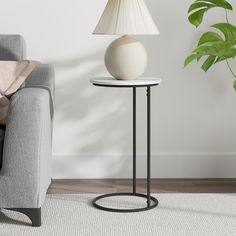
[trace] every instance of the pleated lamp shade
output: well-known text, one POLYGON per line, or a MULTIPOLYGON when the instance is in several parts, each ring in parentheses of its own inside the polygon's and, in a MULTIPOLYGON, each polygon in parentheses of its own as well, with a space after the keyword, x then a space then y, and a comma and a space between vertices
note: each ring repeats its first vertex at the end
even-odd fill
POLYGON ((116 35, 155 35, 160 34, 148 10, 144 0, 108 0, 106 7, 93 33, 95 34, 116 35))

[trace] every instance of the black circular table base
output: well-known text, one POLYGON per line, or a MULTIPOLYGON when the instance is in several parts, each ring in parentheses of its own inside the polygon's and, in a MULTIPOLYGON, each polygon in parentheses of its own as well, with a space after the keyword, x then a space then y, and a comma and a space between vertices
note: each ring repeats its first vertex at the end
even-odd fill
POLYGON ((138 193, 111 193, 109 194, 101 195, 95 198, 92 202, 93 206, 101 210, 113 212, 123 213, 127 213, 144 211, 149 210, 155 208, 158 204, 158 200, 152 196, 150 196, 150 206, 147 205, 146 207, 130 209, 121 209, 105 207, 98 204, 97 201, 105 198, 117 196, 131 196, 144 198, 147 200, 148 200, 148 196, 144 194, 138 193))

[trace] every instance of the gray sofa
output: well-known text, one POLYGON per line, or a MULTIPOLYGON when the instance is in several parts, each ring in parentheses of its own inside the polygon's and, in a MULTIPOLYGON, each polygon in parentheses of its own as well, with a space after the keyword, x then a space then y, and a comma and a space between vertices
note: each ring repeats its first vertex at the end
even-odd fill
MULTIPOLYGON (((54 71, 52 67, 44 64, 36 68, 27 79, 22 87, 11 97, 9 114, 6 126, 0 126, 0 154, 1 158, 0 181, 0 208, 18 211, 27 215, 31 220, 33 226, 41 226, 41 207, 45 199, 46 193, 51 181, 51 156, 52 128, 53 110, 54 88, 54 71)), ((20 60, 25 59, 26 54, 25 43, 24 39, 19 35, 0 35, 0 60, 20 60)))

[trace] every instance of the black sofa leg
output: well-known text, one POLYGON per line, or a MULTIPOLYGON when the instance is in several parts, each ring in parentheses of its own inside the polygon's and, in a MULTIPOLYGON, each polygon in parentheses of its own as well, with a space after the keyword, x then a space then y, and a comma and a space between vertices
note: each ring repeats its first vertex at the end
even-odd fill
POLYGON ((41 208, 5 208, 8 210, 16 211, 26 215, 27 216, 28 216, 32 223, 32 226, 35 227, 40 227, 41 225, 41 208))

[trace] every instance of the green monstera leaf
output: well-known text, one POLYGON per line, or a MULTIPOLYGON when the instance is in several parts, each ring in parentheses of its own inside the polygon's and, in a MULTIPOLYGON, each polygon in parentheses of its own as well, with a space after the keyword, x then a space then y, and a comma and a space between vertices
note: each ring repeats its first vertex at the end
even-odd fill
POLYGON ((211 42, 205 43, 196 48, 193 52, 202 56, 207 55, 211 56, 224 57, 232 57, 236 55, 234 54, 236 50, 229 42, 222 41, 224 42, 211 42))
MULTIPOLYGON (((198 46, 202 45, 202 44, 210 42, 214 42, 223 41, 223 38, 218 34, 214 32, 207 32, 203 34, 200 39, 198 43, 198 46)), ((205 67, 207 66, 203 65, 204 70, 206 71, 214 64, 213 62, 213 58, 211 57, 209 57, 204 64, 206 64, 210 66, 205 67), (209 64, 210 62, 210 65, 209 64)), ((197 60, 198 61, 203 57, 198 57, 197 60)))
POLYGON ((229 10, 233 10, 232 6, 228 1, 224 0, 196 0, 189 8, 188 13, 190 13, 189 18, 188 18, 191 24, 195 25, 197 27, 201 24, 205 13, 210 9, 216 7, 225 8, 223 9, 229 10))
POLYGON ((229 59, 234 59, 236 56, 236 26, 229 23, 228 10, 233 10, 232 5, 228 1, 224 0, 195 0, 193 4, 190 6, 188 11, 189 15, 188 19, 190 23, 197 27, 202 23, 205 13, 212 8, 218 7, 225 9, 225 13, 226 23, 218 23, 210 26, 220 32, 207 32, 202 35, 199 40, 196 49, 191 52, 193 53, 185 59, 184 66, 186 66, 195 60, 199 61, 204 58, 204 61, 201 68, 206 72, 214 65, 220 62, 225 61, 230 71, 234 78, 233 86, 236 92, 236 74, 230 64, 229 59))
POLYGON ((198 47, 194 50, 192 54, 186 58, 184 65, 185 66, 186 66, 195 60, 199 61, 202 57, 207 55, 209 56, 204 63, 202 67, 203 70, 204 68, 204 71, 207 71, 216 61, 219 57, 215 56, 217 55, 212 55, 212 49, 210 53, 209 48, 212 46, 218 46, 216 45, 215 44, 215 42, 224 42, 223 38, 218 34, 214 32, 205 32, 201 37, 198 43, 198 47), (214 44, 210 44, 213 43, 214 43, 214 44))
POLYGON ((203 56, 208 56, 201 68, 206 72, 211 68, 211 66, 217 63, 228 59, 236 56, 236 50, 234 46, 236 43, 236 27, 228 23, 219 23, 212 26, 212 27, 219 30, 224 35, 224 39, 222 38, 220 34, 213 32, 207 32, 202 35, 198 43, 198 46, 189 57, 186 58, 185 62, 185 66, 195 60, 199 61, 203 56))
POLYGON ((213 27, 221 31, 223 34, 225 38, 225 41, 229 42, 234 45, 236 45, 236 27, 234 25, 227 23, 219 23, 212 26, 213 27))
POLYGON ((212 32, 207 32, 203 34, 200 39, 198 43, 198 46, 202 45, 202 44, 210 42, 214 42, 223 41, 223 39, 218 33, 212 32))
POLYGON ((228 42, 224 41, 216 41, 214 42, 207 42, 202 44, 195 49, 191 55, 186 58, 184 65, 186 66, 190 63, 195 60, 197 60, 204 56, 208 56, 205 62, 203 63, 202 68, 204 71, 208 71, 212 65, 216 63, 236 56, 236 49, 233 45, 228 42))

